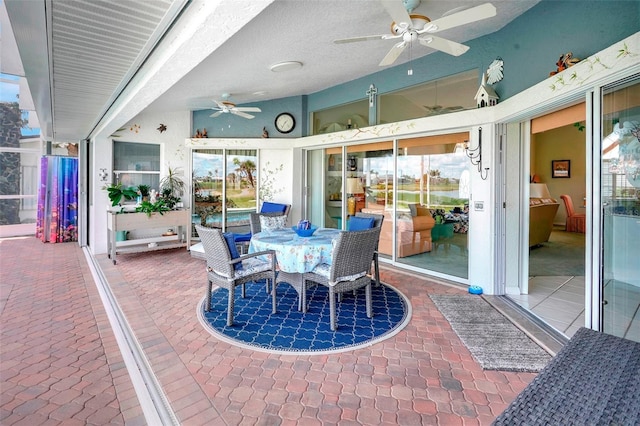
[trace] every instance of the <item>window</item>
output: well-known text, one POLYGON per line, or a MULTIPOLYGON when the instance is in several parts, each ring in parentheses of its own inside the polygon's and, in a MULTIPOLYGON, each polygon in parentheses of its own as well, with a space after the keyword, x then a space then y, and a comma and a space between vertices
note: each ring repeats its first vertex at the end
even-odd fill
POLYGON ((147 185, 152 189, 159 190, 160 172, 160 144, 155 144, 135 143, 114 141, 114 158, 113 163, 115 183, 121 183, 125 186, 130 186, 147 185))
MULTIPOLYGON (((476 108, 475 95, 478 89, 480 71, 476 69, 416 85, 408 88, 378 95, 378 112, 377 123, 381 124, 432 116, 476 108)), ((371 110, 368 99, 362 100, 313 112, 312 117, 313 126, 312 134, 322 134, 369 126, 370 119, 369 115, 371 110)))
POLYGON ((353 128, 365 127, 369 125, 369 105, 368 100, 362 100, 320 111, 313 112, 313 134, 322 134, 335 132, 353 128))
POLYGON ((387 123, 423 117, 427 117, 476 108, 476 102, 474 98, 478 88, 478 70, 473 70, 410 87, 406 89, 384 94, 379 96, 379 123, 387 123))

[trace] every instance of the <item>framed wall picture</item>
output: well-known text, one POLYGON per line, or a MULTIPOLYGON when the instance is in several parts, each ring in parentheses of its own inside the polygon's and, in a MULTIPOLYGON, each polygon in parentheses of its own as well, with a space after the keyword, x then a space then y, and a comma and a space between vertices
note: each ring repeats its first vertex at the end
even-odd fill
POLYGON ((570 178, 570 160, 552 160, 552 178, 570 178))

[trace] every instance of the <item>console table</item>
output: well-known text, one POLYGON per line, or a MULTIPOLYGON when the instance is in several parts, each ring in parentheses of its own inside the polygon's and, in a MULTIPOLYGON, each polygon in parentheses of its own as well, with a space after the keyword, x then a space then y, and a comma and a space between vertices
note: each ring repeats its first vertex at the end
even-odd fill
POLYGON ((191 213, 188 209, 167 211, 162 214, 154 213, 149 216, 145 213, 124 213, 108 212, 108 255, 116 265, 116 254, 121 253, 129 253, 151 251, 182 247, 190 248, 191 236, 190 228, 191 220, 191 213), (126 231, 158 228, 158 236, 121 241, 116 241, 116 235, 118 231, 126 231), (168 229, 174 229, 174 234, 167 235, 168 229))

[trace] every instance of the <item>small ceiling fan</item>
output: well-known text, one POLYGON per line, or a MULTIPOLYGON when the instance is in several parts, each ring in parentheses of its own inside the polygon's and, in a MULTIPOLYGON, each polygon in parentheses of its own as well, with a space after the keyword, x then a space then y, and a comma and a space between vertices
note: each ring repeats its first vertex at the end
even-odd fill
POLYGON ((233 103, 229 101, 230 94, 226 93, 222 95, 222 101, 214 100, 217 106, 210 108, 216 111, 209 116, 214 118, 219 116, 225 113, 230 113, 245 118, 249 119, 253 119, 255 116, 247 113, 250 112, 261 112, 261 109, 257 107, 238 107, 233 103))
POLYGON ((465 109, 462 105, 448 106, 444 106, 438 103, 438 83, 437 81, 433 83, 434 91, 434 103, 431 105, 422 105, 422 107, 425 111, 427 117, 430 116, 445 114, 451 112, 459 111, 465 109))
POLYGON ((393 20, 391 24, 391 34, 365 36, 334 40, 336 44, 381 39, 385 40, 400 39, 391 49, 378 65, 384 66, 393 64, 403 51, 417 41, 421 44, 454 56, 458 56, 466 52, 470 48, 465 45, 432 35, 435 33, 463 25, 496 16, 496 9, 491 3, 487 3, 451 14, 432 21, 424 15, 408 14, 419 4, 419 0, 408 1, 404 0, 380 0, 393 20), (406 3, 408 7, 404 8, 406 3))
POLYGON ((436 105, 428 106, 424 105, 423 108, 424 108, 426 112, 426 116, 430 116, 443 114, 451 112, 463 110, 465 108, 461 106, 442 107, 444 106, 440 105, 436 105))

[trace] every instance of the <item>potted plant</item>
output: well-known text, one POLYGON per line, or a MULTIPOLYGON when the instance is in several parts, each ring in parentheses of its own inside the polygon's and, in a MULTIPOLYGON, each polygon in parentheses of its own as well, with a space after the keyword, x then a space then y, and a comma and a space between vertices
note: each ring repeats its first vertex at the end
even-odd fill
POLYGON ((143 201, 148 201, 150 192, 150 186, 146 185, 139 185, 138 188, 138 192, 142 198, 143 201))
POLYGON ((170 189, 166 188, 162 190, 161 198, 165 203, 168 208, 173 209, 175 208, 177 204, 181 201, 180 197, 173 196, 170 189))
POLYGON ((167 206, 172 209, 181 201, 181 196, 184 191, 185 184, 181 177, 182 173, 181 169, 178 167, 172 168, 168 167, 167 175, 160 180, 160 189, 162 196, 167 206))
POLYGON ((105 188, 107 190, 109 198, 113 207, 120 205, 123 199, 128 200, 132 200, 136 198, 138 194, 137 192, 137 188, 133 187, 123 187, 122 183, 106 185, 105 188))
POLYGON ((162 215, 167 211, 171 210, 165 203, 164 199, 160 199, 153 203, 148 201, 144 201, 136 208, 136 212, 141 212, 145 213, 149 217, 154 213, 159 213, 162 215))

